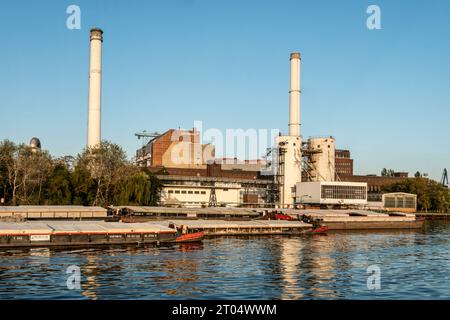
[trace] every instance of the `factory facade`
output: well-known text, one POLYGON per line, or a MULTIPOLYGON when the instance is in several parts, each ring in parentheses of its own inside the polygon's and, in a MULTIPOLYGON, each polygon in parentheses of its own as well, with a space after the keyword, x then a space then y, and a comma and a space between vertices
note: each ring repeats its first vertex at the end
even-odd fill
POLYGON ((336 152, 334 137, 316 137, 303 141, 300 132, 300 65, 301 57, 299 53, 291 53, 290 58, 289 123, 288 135, 280 135, 275 138, 275 151, 270 162, 274 163, 272 174, 262 174, 268 164, 266 160, 257 159, 241 161, 237 159, 216 159, 214 146, 210 144, 201 144, 199 132, 195 128, 191 130, 171 129, 162 134, 156 136, 136 152, 136 161, 139 165, 148 167, 151 172, 155 173, 162 183, 161 205, 177 206, 246 206, 294 208, 307 203, 323 205, 360 205, 367 202, 367 184, 361 183, 336 181, 336 163, 340 163, 341 167, 346 166, 346 170, 352 170, 352 166, 346 165, 341 151, 336 152))
POLYGON ((136 161, 138 165, 154 168, 162 168, 166 167, 171 168, 198 169, 206 169, 207 162, 215 159, 215 147, 211 144, 201 144, 199 132, 195 128, 191 130, 171 129, 160 135, 155 137, 136 152, 136 161))
POLYGON ((271 198, 274 176, 260 174, 265 166, 265 161, 260 159, 242 161, 235 158, 215 158, 215 148, 213 144, 201 144, 199 132, 195 128, 191 130, 171 129, 162 134, 157 136, 152 139, 136 152, 136 164, 147 167, 162 182, 161 205, 179 207, 232 206, 258 207, 275 205, 275 199, 271 198))
MULTIPOLYGON (((215 145, 202 143, 200 134, 195 128, 191 130, 171 129, 161 134, 154 135, 152 139, 136 152, 135 160, 139 166, 146 167, 158 177, 162 183, 161 204, 181 206, 274 206, 282 208, 294 208, 305 203, 333 205, 362 205, 369 200, 381 198, 381 189, 384 185, 408 178, 403 173, 393 177, 358 176, 353 175, 353 161, 348 150, 336 150, 336 142, 334 137, 314 137, 303 141, 301 134, 300 108, 301 88, 301 57, 299 52, 290 54, 289 125, 288 134, 276 136, 274 143, 274 152, 270 161, 258 159, 242 161, 234 158, 216 159, 215 145), (271 167, 271 171, 266 171, 267 167, 271 167)), ((103 30, 94 27, 90 32, 90 55, 87 142, 87 148, 97 147, 101 141, 102 48, 103 38, 103 30)))

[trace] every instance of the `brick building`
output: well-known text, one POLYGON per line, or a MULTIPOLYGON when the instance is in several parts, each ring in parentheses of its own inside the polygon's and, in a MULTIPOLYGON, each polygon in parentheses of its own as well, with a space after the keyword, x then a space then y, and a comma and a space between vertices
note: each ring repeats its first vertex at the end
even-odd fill
POLYGON ((334 178, 338 181, 342 179, 339 178, 346 176, 352 176, 353 174, 353 160, 350 155, 350 151, 348 150, 342 150, 336 149, 335 154, 335 173, 336 177, 334 178))
POLYGON ((147 144, 136 152, 136 161, 138 165, 156 168, 170 167, 192 169, 206 169, 206 165, 208 161, 214 160, 215 154, 215 147, 211 144, 200 144, 200 133, 194 129, 190 130, 183 130, 171 129, 149 141, 147 144))

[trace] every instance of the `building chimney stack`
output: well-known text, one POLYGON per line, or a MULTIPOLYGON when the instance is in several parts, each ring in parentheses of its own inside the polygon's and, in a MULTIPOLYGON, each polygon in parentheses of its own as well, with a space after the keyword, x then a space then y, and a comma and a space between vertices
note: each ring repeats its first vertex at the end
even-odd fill
POLYGON ((98 28, 92 28, 90 32, 90 63, 89 86, 88 125, 87 147, 91 148, 99 145, 101 141, 101 87, 102 65, 102 53, 103 31, 98 28))
POLYGON ((290 97, 289 105, 290 109, 289 130, 289 135, 291 136, 300 137, 300 59, 300 53, 296 52, 297 53, 291 53, 290 58, 290 84, 289 99, 290 97))

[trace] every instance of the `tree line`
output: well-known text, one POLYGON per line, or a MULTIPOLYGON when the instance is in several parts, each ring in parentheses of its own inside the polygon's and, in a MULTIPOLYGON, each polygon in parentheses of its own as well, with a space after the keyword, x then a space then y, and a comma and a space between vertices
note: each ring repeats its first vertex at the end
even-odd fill
POLYGON ((85 149, 75 157, 69 156, 57 158, 52 157, 48 151, 36 149, 24 144, 16 144, 8 140, 2 140, 0 144, 0 197, 6 205, 92 205, 96 206, 123 205, 157 205, 160 199, 161 183, 148 169, 139 167, 127 160, 124 150, 116 144, 103 140, 98 147, 85 149))
POLYGON ((383 192, 402 192, 416 194, 417 196, 417 207, 418 211, 450 212, 450 189, 437 182, 417 174, 414 178, 409 179, 386 186, 383 188, 383 192))

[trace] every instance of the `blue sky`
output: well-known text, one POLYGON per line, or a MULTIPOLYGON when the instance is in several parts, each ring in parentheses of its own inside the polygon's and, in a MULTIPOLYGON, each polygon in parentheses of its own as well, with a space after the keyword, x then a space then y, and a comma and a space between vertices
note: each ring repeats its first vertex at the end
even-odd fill
POLYGON ((95 25, 104 29, 102 138, 120 143, 131 157, 141 144, 134 136, 134 132, 193 126, 194 120, 202 120, 204 128, 278 128, 286 133, 288 120, 289 53, 298 50, 302 55, 302 82, 301 119, 303 136, 334 135, 339 148, 350 148, 355 162, 355 172, 361 174, 379 173, 383 167, 414 173, 417 169, 439 180, 443 167, 450 168, 450 58, 450 1, 194 1, 1 1, 0 6, 0 139, 8 138, 16 142, 28 142, 33 135, 40 138, 44 148, 56 155, 77 154, 86 143, 89 42, 89 28, 95 25), (81 7, 81 30, 68 30, 66 9, 71 3, 81 7), (367 30, 367 8, 371 3, 381 7, 381 30, 367 30))

